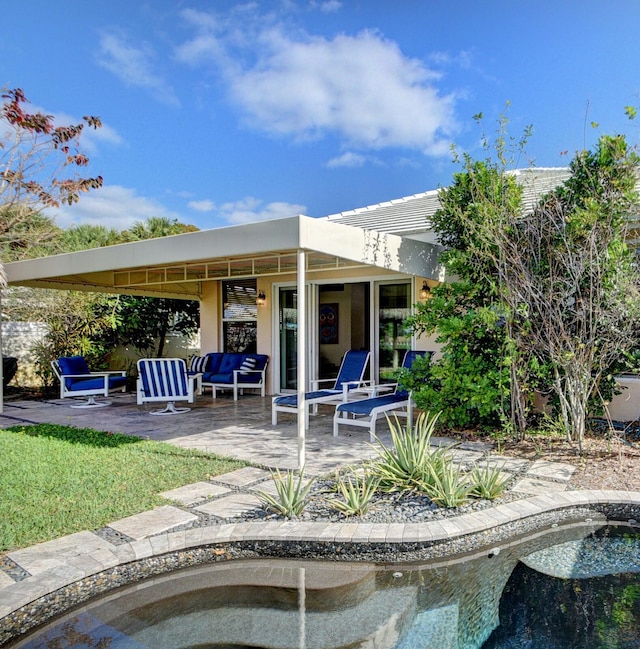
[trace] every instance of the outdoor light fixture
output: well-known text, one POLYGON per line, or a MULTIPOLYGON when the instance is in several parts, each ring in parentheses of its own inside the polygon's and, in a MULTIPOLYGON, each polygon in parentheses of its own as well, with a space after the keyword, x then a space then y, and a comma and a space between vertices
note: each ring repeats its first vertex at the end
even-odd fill
POLYGON ((423 280, 422 290, 421 288, 420 295, 421 299, 427 299, 430 294, 431 290, 426 281, 427 280, 423 280))
POLYGON ((259 290, 256 300, 256 305, 261 306, 265 305, 266 301, 266 296, 263 290, 259 290))

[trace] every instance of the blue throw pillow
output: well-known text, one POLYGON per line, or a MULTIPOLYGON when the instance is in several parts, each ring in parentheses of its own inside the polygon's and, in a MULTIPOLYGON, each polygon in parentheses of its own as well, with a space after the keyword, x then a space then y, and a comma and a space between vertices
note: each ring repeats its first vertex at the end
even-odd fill
POLYGON ((205 371, 208 359, 208 356, 193 356, 190 361, 189 370, 190 372, 201 373, 205 371))
POLYGON ((241 364, 239 369, 240 369, 239 373, 242 375, 247 375, 250 370, 254 370, 256 368, 257 360, 255 357, 251 357, 249 356, 244 359, 241 364))

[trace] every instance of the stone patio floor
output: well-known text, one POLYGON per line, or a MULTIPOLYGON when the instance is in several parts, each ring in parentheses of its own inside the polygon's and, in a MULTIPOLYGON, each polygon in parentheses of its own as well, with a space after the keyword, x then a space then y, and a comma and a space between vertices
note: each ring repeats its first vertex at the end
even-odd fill
MULTIPOLYGON (((188 485, 162 494, 172 503, 109 524, 117 541, 95 531, 85 531, 11 552, 0 558, 0 619, 33 601, 78 580, 125 563, 207 544, 259 539, 301 541, 408 543, 433 541, 476 533, 559 507, 588 506, 597 503, 640 504, 640 493, 591 491, 565 491, 574 466, 540 460, 534 462, 491 455, 491 462, 504 465, 504 470, 522 474, 514 489, 523 498, 482 511, 453 518, 417 524, 368 524, 279 521, 233 523, 228 520, 261 506, 255 491, 274 489, 269 468, 295 469, 297 460, 297 438, 295 416, 282 415, 277 426, 271 426, 271 399, 245 395, 236 402, 225 396, 213 401, 210 394, 199 397, 188 414, 164 417, 149 416, 150 406, 136 406, 133 395, 113 395, 111 407, 86 410, 70 408, 68 400, 8 401, 0 418, 0 426, 4 428, 22 423, 58 423, 136 435, 245 460, 254 464, 204 482, 188 485), (220 524, 184 529, 202 513, 220 520, 220 524)), ((337 467, 354 464, 377 455, 368 441, 368 432, 357 428, 334 439, 331 429, 333 407, 324 407, 318 416, 312 418, 306 444, 306 477, 329 473, 337 467)), ((483 461, 489 448, 483 443, 468 443, 455 448, 454 455, 461 461, 483 461)), ((378 436, 384 444, 390 442, 384 421, 378 424, 378 436)))

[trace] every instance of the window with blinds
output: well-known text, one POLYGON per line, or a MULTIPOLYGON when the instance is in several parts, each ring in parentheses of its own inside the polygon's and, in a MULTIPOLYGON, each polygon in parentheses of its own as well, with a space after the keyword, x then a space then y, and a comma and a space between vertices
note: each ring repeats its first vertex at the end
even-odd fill
POLYGON ((238 279, 223 282, 223 343, 225 352, 255 353, 257 345, 257 324, 256 279, 238 279))

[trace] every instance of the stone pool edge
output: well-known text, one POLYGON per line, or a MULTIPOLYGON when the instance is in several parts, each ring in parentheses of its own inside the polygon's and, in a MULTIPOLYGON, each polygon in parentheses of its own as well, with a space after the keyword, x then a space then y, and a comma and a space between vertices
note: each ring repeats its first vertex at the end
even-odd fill
POLYGON ((118 587, 185 567, 218 561, 261 557, 329 559, 343 561, 404 562, 425 561, 480 550, 567 520, 598 517, 600 522, 640 520, 640 492, 597 490, 583 490, 530 497, 454 517, 419 523, 352 523, 347 520, 338 523, 287 521, 241 522, 183 529, 116 545, 106 543, 86 551, 79 545, 61 560, 52 560, 50 566, 38 573, 0 588, 0 647, 71 608, 118 587))

